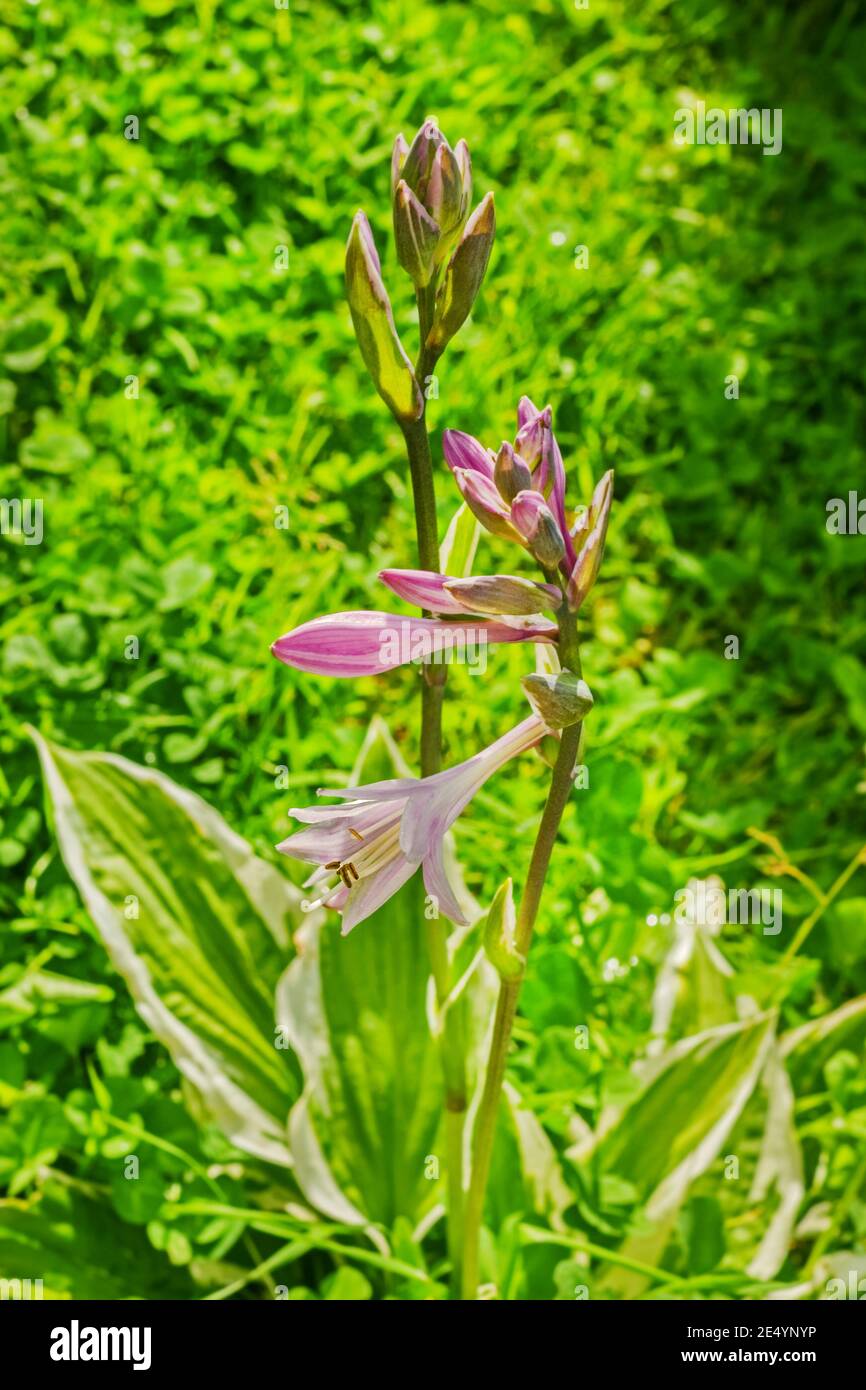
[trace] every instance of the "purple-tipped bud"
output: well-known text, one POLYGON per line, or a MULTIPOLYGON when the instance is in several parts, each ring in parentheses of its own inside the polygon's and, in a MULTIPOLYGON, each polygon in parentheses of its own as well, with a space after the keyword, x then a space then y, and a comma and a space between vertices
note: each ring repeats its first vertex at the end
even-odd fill
POLYGON ((476 469, 459 470, 455 468, 454 475, 465 502, 478 521, 490 532, 510 540, 521 542, 521 538, 516 528, 512 523, 509 510, 500 497, 492 480, 476 469))
POLYGON ((494 476, 493 464, 490 454, 476 438, 462 431, 454 429, 446 429, 443 434, 443 452, 447 463, 452 470, 476 470, 492 481, 494 476))
POLYGON ((401 344, 394 322, 390 301, 382 279, 379 261, 368 220, 362 211, 354 219, 347 246, 345 273, 347 296, 359 347, 377 390, 398 420, 416 420, 423 414, 424 401, 410 361, 401 344))
POLYGON ((397 183, 394 199, 394 228, 396 249, 400 264, 418 288, 428 285, 434 270, 437 248, 440 242, 440 227, 424 208, 402 178, 397 183))
POLYGON ((559 526, 541 494, 535 491, 523 491, 515 498, 511 508, 511 518, 520 535, 534 556, 545 569, 553 569, 558 565, 565 552, 565 546, 559 526))
POLYGON ((401 173, 406 182, 422 203, 426 205, 428 185, 435 157, 439 148, 448 144, 434 120, 428 118, 421 126, 406 154, 401 173))
POLYGON ((471 310, 485 274, 495 233, 495 214, 492 194, 488 193, 468 221, 462 237, 447 267, 442 286, 437 295, 434 322, 427 340, 428 348, 440 352, 463 325, 471 310))
POLYGON ((552 414, 551 407, 547 405, 544 409, 528 416, 520 428, 514 444, 515 451, 527 464, 533 470, 541 466, 543 476, 539 480, 539 485, 543 488, 547 481, 548 463, 551 436, 552 414))
POLYGON ((613 494, 613 471, 609 470, 597 484, 589 508, 573 534, 580 546, 569 581, 567 594, 569 606, 572 611, 578 611, 595 583, 603 556, 613 494))
POLYGON ((458 231, 465 219, 466 212, 463 200, 463 175, 455 155, 447 143, 443 143, 437 150, 432 164, 426 192, 425 204, 430 214, 440 226, 444 237, 449 238, 458 231))
POLYGON ((494 470, 494 478, 500 494, 510 504, 521 491, 532 489, 532 478, 530 469, 524 461, 516 456, 514 450, 510 444, 503 442, 497 455, 494 470))
POLYGON ((520 400, 517 410, 518 428, 519 430, 529 423, 532 418, 540 413, 532 400, 528 396, 524 395, 520 400))

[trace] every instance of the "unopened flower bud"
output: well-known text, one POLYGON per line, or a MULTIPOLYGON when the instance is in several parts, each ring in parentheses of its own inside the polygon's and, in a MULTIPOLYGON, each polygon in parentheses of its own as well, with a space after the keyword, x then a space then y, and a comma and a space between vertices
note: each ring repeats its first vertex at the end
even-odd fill
POLYGON ((535 751, 545 764, 552 769, 556 764, 560 748, 560 735, 548 734, 535 747, 535 751))
POLYGON ((589 508, 572 534, 580 546, 569 581, 567 594, 569 606, 572 611, 578 611, 595 583, 603 555, 613 494, 613 470, 608 470, 596 486, 589 508))
POLYGON ((392 199, 396 193, 397 185, 401 178, 409 150, 409 146, 401 132, 396 138, 392 152, 391 173, 391 185, 392 199))
POLYGON ((593 705, 593 697, 585 681, 566 669, 555 673, 533 673, 522 678, 521 684, 533 710, 551 730, 564 728, 582 721, 593 705))
POLYGON ((455 479, 465 502, 476 519, 490 532, 510 540, 520 542, 520 534, 512 523, 508 507, 502 500, 492 480, 476 469, 463 469, 457 468, 453 470, 455 479))
POLYGON ((381 274, 380 264, 369 223, 362 211, 354 219, 347 247, 345 272, 348 301, 360 350, 377 390, 398 420, 415 420, 423 413, 424 400, 410 361, 402 346, 395 326, 390 302, 381 274))
POLYGON ((541 494, 535 491, 525 490, 518 494, 511 507, 511 519, 530 550, 543 568, 549 570, 555 568, 565 553, 564 541, 556 520, 541 494))
POLYGON ((538 583, 529 579, 511 575, 493 575, 448 580, 443 587, 468 611, 484 614, 514 616, 535 614, 542 608, 557 609, 561 602, 561 593, 555 586, 538 583))
POLYGON ((525 956, 518 952, 515 942, 516 926, 516 913, 513 896, 513 882, 509 877, 499 888, 492 901, 482 928, 482 938, 485 954, 503 980, 513 982, 519 980, 524 973, 526 962, 525 956))
POLYGON ((436 253, 440 240, 440 229, 438 223, 432 218, 406 184, 405 180, 399 179, 395 190, 393 207, 395 240, 397 255, 401 265, 417 287, 423 287, 428 284, 433 274, 436 253))
POLYGON ((497 455, 494 470, 494 478, 501 496, 510 503, 522 490, 531 490, 532 484, 531 471, 527 464, 515 455, 514 450, 510 444, 503 442, 497 455))
POLYGON ((406 153, 400 174, 422 203, 426 204, 428 185, 437 150, 448 143, 435 122, 428 117, 419 129, 406 153))
POLYGON ((528 420, 521 426, 515 439, 514 447, 517 454, 533 469, 545 460, 549 448, 552 423, 552 411, 549 405, 542 410, 529 416, 528 420))
POLYGON ((442 286, 437 294, 434 321, 427 340, 427 347, 440 352, 462 326, 470 312, 485 274, 495 233, 495 216, 492 193, 488 193, 468 221, 460 241, 445 271, 442 286))
POLYGON ((431 216, 436 220, 445 236, 449 235, 464 221, 466 210, 463 198, 463 174, 454 152, 445 141, 436 151, 431 168, 426 191, 425 204, 431 216))

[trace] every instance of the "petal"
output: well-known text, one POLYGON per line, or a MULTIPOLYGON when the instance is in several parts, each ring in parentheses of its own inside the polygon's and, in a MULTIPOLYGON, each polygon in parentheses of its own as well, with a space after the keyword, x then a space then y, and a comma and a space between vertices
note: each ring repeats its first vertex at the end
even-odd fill
POLYGON ((551 456, 553 472, 553 485, 549 500, 550 506, 563 537, 565 548, 565 561, 566 573, 570 572, 575 560, 575 548, 570 534, 565 511, 565 493, 566 481, 564 465, 559 447, 555 437, 551 432, 551 456))
POLYGON ((436 613, 464 614, 467 610, 448 591, 444 586, 450 581, 449 576, 425 570, 391 569, 380 572, 378 577, 395 593, 409 603, 413 603, 423 609, 436 613))
POLYGON ((447 464, 454 470, 467 470, 476 471, 493 481, 493 460, 477 439, 470 435, 459 430, 449 429, 443 433, 443 451, 447 464))
POLYGON ((523 396, 520 400, 517 410, 518 429, 522 429, 532 419, 540 413, 540 412, 531 399, 527 396, 523 396))
POLYGON ((413 861, 398 853, 395 857, 374 874, 362 879, 350 888, 344 909, 341 934, 345 936, 357 925, 377 910, 405 884, 418 867, 419 860, 413 861))
POLYGON ((444 861, 443 840, 435 841, 423 862, 423 876, 427 893, 436 899, 439 910, 452 922, 460 926, 467 925, 466 919, 457 900, 453 887, 448 878, 444 861))
POLYGON ((417 783, 418 793, 408 798, 401 822, 400 845, 403 852, 411 857, 422 857, 455 821, 480 787, 511 758, 529 749, 545 735, 546 727, 540 718, 533 714, 487 748, 462 763, 417 783))
POLYGON ((335 860, 342 861, 350 856, 353 847, 357 847, 357 841, 350 834, 346 825, 315 826, 299 831, 276 845, 277 850, 287 856, 303 862, 322 865, 335 860))

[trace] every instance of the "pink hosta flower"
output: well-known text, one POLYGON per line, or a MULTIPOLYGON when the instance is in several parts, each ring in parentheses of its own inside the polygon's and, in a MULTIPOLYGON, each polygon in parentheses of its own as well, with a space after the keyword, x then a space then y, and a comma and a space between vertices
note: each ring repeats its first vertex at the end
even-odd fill
POLYGON ((342 935, 380 908, 421 866, 427 892, 436 899, 440 911, 455 923, 466 924, 453 885, 449 882, 444 861, 444 836, 482 785, 511 758, 533 747, 548 732, 544 721, 535 713, 480 753, 453 767, 425 779, 394 779, 341 790, 319 790, 318 795, 340 798, 344 804, 334 807, 316 806, 292 809, 291 816, 308 825, 277 846, 287 856, 318 866, 304 885, 317 887, 319 895, 313 906, 327 906, 343 912, 342 935))
POLYGON ((475 653, 493 643, 554 642, 558 635, 557 625, 537 610, 552 606, 553 589, 517 578, 511 582, 522 590, 510 603, 499 601, 504 575, 471 581, 478 587, 478 600, 475 604, 465 594, 468 582, 425 571, 389 570, 379 576, 396 594, 428 611, 449 616, 442 618, 411 617, 373 610, 350 611, 317 617, 277 639, 270 649, 279 660, 297 669, 341 678, 376 675, 416 660, 458 659, 469 651, 475 653), (498 580, 492 603, 484 586, 498 580), (471 612, 494 613, 496 617, 469 618, 471 612))
POLYGON ((485 449, 476 438, 457 430, 446 430, 443 439, 444 454, 467 506, 488 531, 524 545, 547 571, 558 567, 567 583, 569 606, 577 611, 595 581, 603 551, 612 496, 613 472, 608 470, 597 486, 588 509, 571 525, 565 503, 566 476, 561 453, 552 429, 551 407, 540 410, 524 395, 518 407, 518 432, 513 444, 503 443, 498 452, 485 449))
POLYGON ((556 624, 546 618, 469 619, 462 607, 462 621, 417 618, 377 611, 354 611, 322 616, 308 622, 279 638, 271 647, 272 653, 287 665, 313 673, 338 677, 357 677, 375 675, 415 661, 448 658, 449 654, 482 649, 492 643, 554 641, 558 630, 556 624))

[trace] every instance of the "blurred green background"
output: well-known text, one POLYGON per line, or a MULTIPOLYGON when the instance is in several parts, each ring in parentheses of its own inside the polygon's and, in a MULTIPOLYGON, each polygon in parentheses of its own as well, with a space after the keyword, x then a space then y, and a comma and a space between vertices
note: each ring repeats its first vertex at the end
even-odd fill
MULTIPOLYGON (((464 136, 472 148, 476 193, 496 193, 498 238, 477 310, 439 366, 439 396, 430 403, 442 533, 458 500, 437 444, 442 427, 465 428, 493 446, 512 434, 519 395, 551 402, 575 505, 606 467, 616 469, 616 499, 603 575, 588 607, 583 665, 597 702, 589 732, 591 783, 567 811, 523 1004, 513 1068, 554 1138, 628 1087, 627 1065, 648 1037, 653 978, 671 942, 665 915, 690 874, 717 872, 732 886, 783 886, 785 925, 778 939, 728 927, 723 944, 760 1004, 780 1000, 788 1027, 866 991, 866 878, 853 874, 792 962, 778 960, 815 902, 804 875, 826 891, 864 843, 866 537, 827 534, 826 501, 866 486, 863 441, 864 248, 864 12, 856 3, 739 4, 549 0, 347 4, 142 0, 134 6, 43 0, 0 6, 2 333, 0 337, 0 496, 44 499, 44 544, 0 537, 0 907, 4 920, 0 981, 0 1178, 13 1198, 108 1184, 106 1164, 127 1142, 100 1129, 91 1091, 91 1061, 116 1082, 116 1107, 203 1162, 231 1163, 224 1140, 196 1132, 177 1096, 174 1070, 133 1013, 56 855, 26 721, 71 747, 110 749, 157 767, 206 796, 265 858, 287 830, 287 808, 352 764, 372 713, 379 710, 413 764, 419 723, 413 671, 348 684, 292 673, 267 654, 274 637, 324 610, 391 606, 376 571, 413 563, 414 530, 402 439, 364 374, 342 293, 342 250, 354 210, 364 207, 376 232, 401 334, 414 352, 414 306, 391 245, 387 174, 392 138, 434 113, 452 143, 464 136), (699 98, 710 106, 783 108, 784 148, 675 146, 674 111, 699 98), (575 1016, 600 1021, 607 1055, 587 1060, 567 1047, 575 1016), (34 969, 67 985, 30 989, 34 969), (274 790, 279 766, 290 768, 289 790, 274 790), (724 659, 728 636, 739 637, 739 660, 724 659)), ((542 762, 526 759, 485 788, 463 822, 459 844, 468 882, 483 902, 508 871, 521 880, 546 782, 542 762)), ((453 671, 445 717, 448 760, 467 756, 520 718, 526 651, 494 648, 484 677, 453 671)), ((197 1226, 136 1209, 116 1182, 111 1190, 138 1293, 146 1293, 146 1272, 189 1297, 197 1226)), ((818 1197, 833 1204, 851 1181, 851 1150, 822 1134, 818 1197)), ((848 1238, 866 1233, 859 1188, 843 1210, 848 1238)), ((509 568, 507 548, 485 537, 479 568, 509 568)), ((324 1256, 296 1278, 314 1290, 334 1277, 324 1256)), ((165 1183, 184 1168, 166 1152, 165 1183)))

